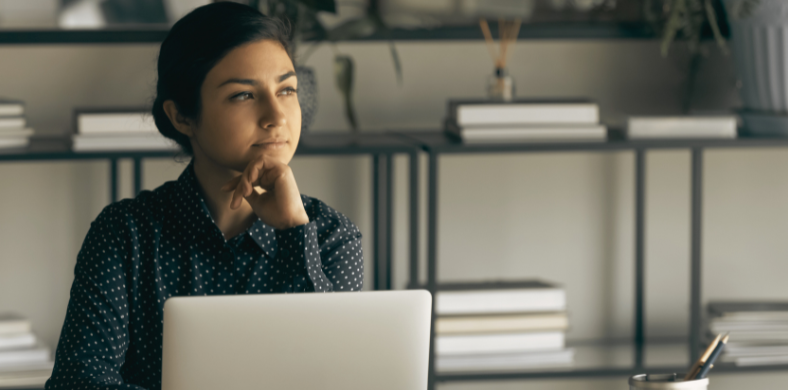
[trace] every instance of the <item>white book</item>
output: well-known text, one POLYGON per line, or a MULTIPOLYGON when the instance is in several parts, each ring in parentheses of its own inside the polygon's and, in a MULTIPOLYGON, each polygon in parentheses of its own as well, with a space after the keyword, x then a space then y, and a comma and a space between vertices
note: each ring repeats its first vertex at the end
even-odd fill
POLYGON ((17 101, 0 99, 0 117, 7 116, 20 116, 24 114, 24 103, 17 101))
POLYGON ((0 149, 13 149, 26 148, 29 144, 29 138, 19 137, 10 138, 6 138, 0 137, 0 149))
POLYGON ((460 126, 488 125, 539 124, 597 124, 599 120, 598 106, 594 103, 588 102, 565 102, 549 101, 541 102, 537 101, 527 102, 496 103, 477 101, 450 101, 450 113, 460 126))
POLYGON ((719 320, 715 319, 710 322, 709 326, 709 330, 711 333, 718 334, 734 331, 788 331, 788 322, 784 321, 753 321, 719 320))
POLYGON ((29 128, 9 128, 7 129, 0 129, 0 139, 19 138, 24 138, 32 136, 34 133, 33 129, 29 128))
POLYGON ((466 143, 493 143, 516 142, 552 142, 595 141, 602 142, 607 140, 607 127, 602 125, 580 125, 576 126, 570 125, 535 125, 521 126, 476 127, 468 127, 458 128, 452 132, 458 136, 466 143))
POLYGON ((6 130, 4 129, 22 129, 26 127, 26 119, 23 117, 0 117, 0 134, 6 130))
POLYGON ((465 333, 494 333, 554 330, 566 330, 568 327, 568 319, 566 313, 528 313, 524 314, 490 315, 440 317, 436 319, 435 324, 436 334, 442 334, 465 333))
POLYGON ((25 388, 43 388, 47 381, 51 376, 51 370, 49 373, 42 371, 40 372, 34 372, 20 373, 4 375, 0 375, 0 388, 12 389, 25 388))
POLYGON ((514 352, 553 350, 563 349, 565 345, 565 337, 563 332, 557 331, 550 332, 535 332, 491 334, 447 335, 436 336, 435 353, 440 356, 447 355, 487 354, 514 352))
POLYGON ((72 136, 72 150, 79 152, 117 150, 178 150, 177 144, 173 141, 164 137, 160 133, 150 134, 119 134, 113 135, 76 135, 72 136))
POLYGON ((24 364, 19 364, 8 366, 0 367, 0 376, 14 373, 25 372, 34 372, 38 371, 47 372, 52 372, 55 363, 51 360, 46 361, 42 361, 24 364))
POLYGON ((436 356, 436 370, 441 372, 464 371, 507 371, 523 369, 558 367, 562 367, 572 365, 574 358, 574 350, 570 348, 551 351, 526 352, 522 353, 457 355, 451 356, 436 356))
POLYGON ((676 138, 737 138, 737 122, 735 116, 723 116, 697 117, 685 116, 683 117, 629 117, 627 127, 627 137, 631 139, 653 139, 676 138))
POLYGON ((0 350, 0 367, 5 368, 13 368, 15 367, 38 363, 44 363, 51 360, 50 352, 49 348, 38 343, 35 347, 29 348, 6 350, 0 350))
POLYGON ((26 347, 33 347, 36 343, 36 337, 31 333, 20 333, 16 334, 5 334, 7 335, 0 334, 0 351, 10 349, 16 349, 26 347))
POLYGON ((461 283, 451 284, 443 284, 439 286, 435 301, 437 315, 492 314, 541 312, 562 312, 566 310, 566 295, 563 289, 555 285, 539 281, 528 281, 524 282, 500 282, 465 284, 461 283))
POLYGON ((155 133, 159 133, 151 113, 139 111, 141 112, 77 112, 77 134, 106 134, 129 133, 142 133, 146 134, 155 133))
POLYGON ((0 335, 16 334, 23 333, 28 333, 32 332, 32 325, 30 321, 23 316, 13 313, 0 313, 0 335))
POLYGON ((788 364, 788 355, 774 355, 772 356, 762 356, 742 357, 735 359, 735 364, 738 366, 750 366, 773 365, 779 365, 788 364))

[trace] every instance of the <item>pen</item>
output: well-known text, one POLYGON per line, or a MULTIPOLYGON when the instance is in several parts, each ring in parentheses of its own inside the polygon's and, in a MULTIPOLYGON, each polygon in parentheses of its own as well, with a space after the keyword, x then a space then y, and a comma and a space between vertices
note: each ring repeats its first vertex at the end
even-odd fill
POLYGON ((727 334, 718 344, 714 351, 709 358, 701 368, 698 374, 695 379, 701 379, 705 378, 711 368, 716 360, 719 356, 725 347, 725 346, 728 341, 729 337, 727 334))
POLYGON ((715 339, 711 342, 707 348, 701 356, 692 366, 685 376, 683 380, 687 381, 691 380, 695 378, 699 370, 708 359, 715 349, 722 337, 722 335, 718 334, 715 339))

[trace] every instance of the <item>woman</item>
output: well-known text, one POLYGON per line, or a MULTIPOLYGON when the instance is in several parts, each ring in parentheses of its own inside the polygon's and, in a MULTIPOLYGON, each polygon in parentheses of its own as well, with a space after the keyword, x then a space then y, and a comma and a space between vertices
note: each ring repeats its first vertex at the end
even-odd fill
POLYGON ((175 24, 161 47, 158 63, 158 86, 152 114, 161 133, 177 142, 193 159, 178 180, 106 207, 92 224, 79 254, 68 309, 56 354, 55 367, 46 389, 157 389, 161 387, 162 308, 170 296, 319 291, 357 291, 362 288, 363 264, 359 230, 345 217, 316 199, 301 196, 289 165, 299 140, 301 115, 297 97, 297 81, 283 25, 249 7, 228 1, 200 7, 175 24))

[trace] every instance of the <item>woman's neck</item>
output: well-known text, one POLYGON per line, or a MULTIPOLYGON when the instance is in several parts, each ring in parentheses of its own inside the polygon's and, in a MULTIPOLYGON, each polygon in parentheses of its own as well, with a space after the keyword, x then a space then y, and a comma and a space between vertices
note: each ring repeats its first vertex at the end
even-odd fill
POLYGON ((218 166, 204 156, 194 156, 193 165, 195 175, 213 220, 224 236, 228 240, 247 230, 257 218, 250 205, 245 201, 241 202, 241 207, 235 210, 230 209, 232 192, 221 191, 221 187, 240 173, 218 166))

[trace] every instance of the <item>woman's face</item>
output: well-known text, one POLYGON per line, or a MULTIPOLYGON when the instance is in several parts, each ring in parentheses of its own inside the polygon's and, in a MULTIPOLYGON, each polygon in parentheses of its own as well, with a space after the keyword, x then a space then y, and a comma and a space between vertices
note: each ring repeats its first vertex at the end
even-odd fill
POLYGON ((287 164, 292 159, 299 141, 301 125, 301 112, 296 93, 297 81, 292 61, 279 42, 271 40, 262 40, 240 46, 231 51, 208 72, 201 88, 202 109, 199 123, 194 130, 191 138, 196 158, 207 158, 217 165, 241 172, 245 169, 249 162, 261 154, 275 158, 287 164))

